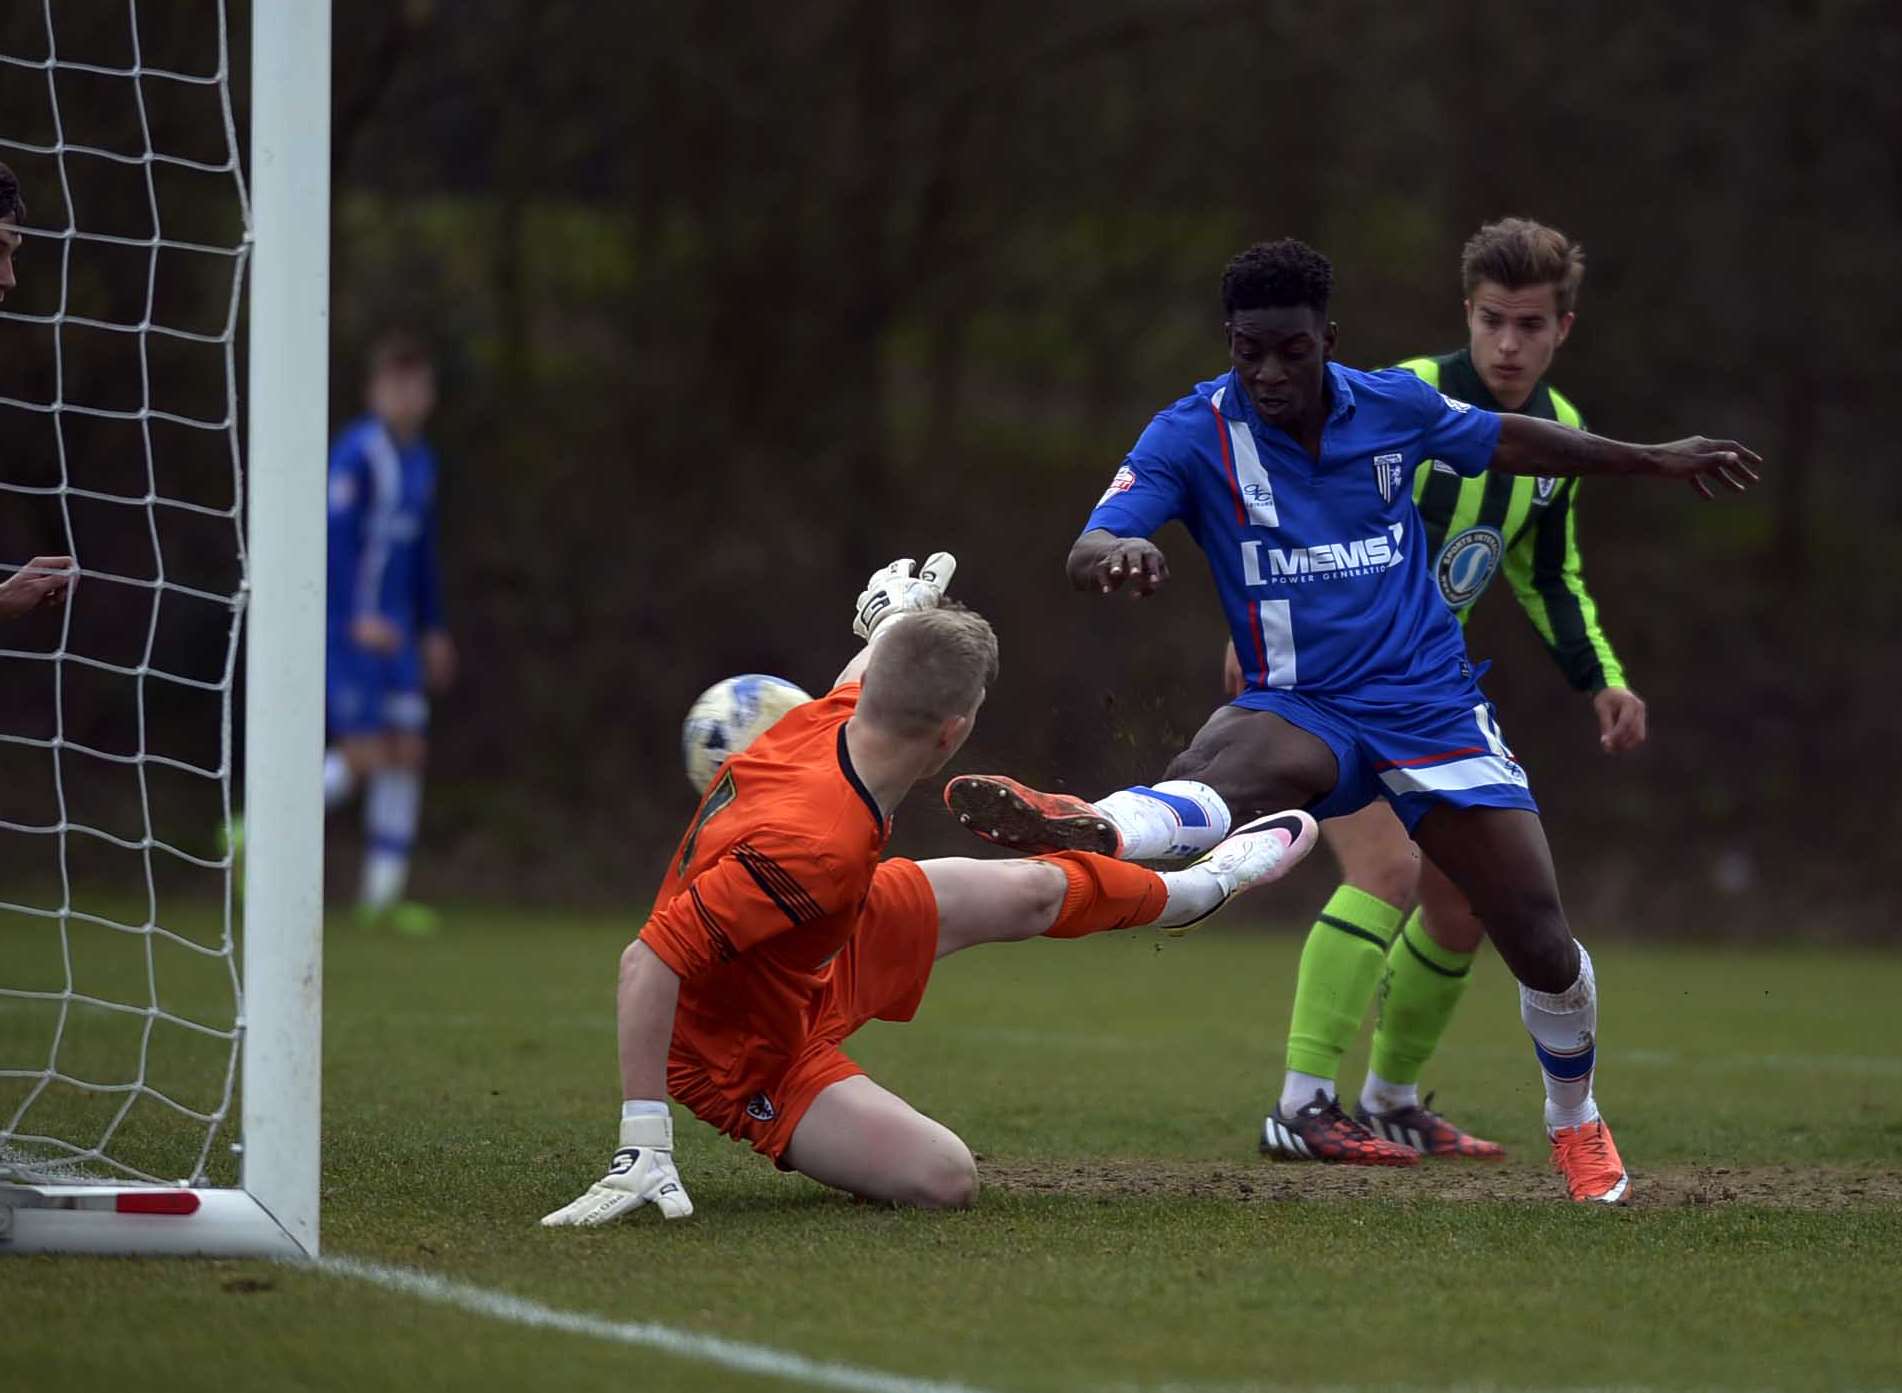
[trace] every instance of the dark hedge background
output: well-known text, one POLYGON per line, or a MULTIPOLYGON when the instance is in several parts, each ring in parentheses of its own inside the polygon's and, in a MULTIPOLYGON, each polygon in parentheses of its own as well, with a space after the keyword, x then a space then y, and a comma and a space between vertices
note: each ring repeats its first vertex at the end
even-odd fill
MULTIPOLYGON (((996 766, 1089 792, 1155 772, 1215 702, 1221 627, 1187 537, 1166 537, 1181 580, 1155 603, 1094 602, 1063 587, 1063 552, 1147 416, 1224 363, 1215 281, 1229 253, 1261 236, 1302 235, 1336 259, 1342 359, 1368 367, 1462 342, 1456 252, 1482 219, 1522 212, 1568 229, 1591 256, 1578 327, 1554 375, 1600 431, 1635 439, 1724 432, 1757 444, 1771 463, 1761 492, 1712 507, 1660 483, 1589 483, 1581 517, 1588 578, 1653 721, 1653 743, 1636 757, 1602 757, 1587 702, 1566 689, 1501 584, 1471 628, 1507 729, 1545 803, 1573 912, 1597 931, 1892 937, 1901 823, 1894 804, 1898 483, 1890 417, 1902 358, 1896 246, 1902 243, 1902 17, 1883 3, 1327 5, 1261 0, 892 6, 860 0, 705 5, 338 0, 335 48, 334 417, 355 412, 361 346, 394 320, 422 327, 443 352, 446 575, 466 680, 439 705, 419 893, 640 904, 692 800, 678 769, 677 723, 694 693, 726 673, 763 669, 818 688, 849 654, 848 606, 864 574, 896 553, 959 552, 959 592, 1001 629, 1005 671, 962 767, 996 766)), ((125 81, 59 77, 68 140, 137 148, 125 81)), ((113 64, 129 51, 123 5, 56 2, 60 55, 113 64)), ((51 399, 51 331, 0 319, 0 395, 51 399)), ((143 6, 145 61, 204 67, 204 4, 143 6)), ((10 483, 57 477, 57 441, 21 412, 0 410, 0 470, 10 483)), ((122 346, 68 333, 66 399, 106 400, 126 380, 122 346)), ((66 545, 53 501, 4 495, 0 560, 66 545)), ((0 134, 39 141, 50 118, 43 74, 0 67, 0 134)), ((72 174, 82 226, 145 218, 141 183, 72 174)), ((72 543, 88 568, 131 563, 147 543, 111 519, 74 515, 72 543)), ((57 244, 34 238, 8 309, 46 313, 58 303, 57 244)), ((139 313, 144 257, 76 266, 75 285, 139 313)), ((74 473, 140 464, 139 442, 76 428, 65 444, 74 473)), ((41 228, 67 220, 56 160, 12 154, 41 228)), ((6 729, 44 718, 45 682, 17 660, 0 662, 6 729)), ((79 614, 103 645, 144 635, 147 620, 94 585, 79 614)), ((901 851, 965 850, 924 790, 900 822, 901 851)), ((222 390, 214 359, 180 353, 155 369, 172 401, 222 390)), ((214 280, 166 266, 161 304, 185 318, 219 313, 214 280)), ((215 114, 164 93, 157 143, 218 141, 215 114)), ((230 226, 218 198, 162 189, 167 228, 230 226)), ((0 53, 44 56, 44 19, 25 4, 0 17, 0 53)), ((30 816, 46 775, 0 768, 0 816, 30 816)), ((180 487, 215 486, 220 462, 179 444, 163 454, 180 487)), ((123 692, 71 697, 99 731, 128 720, 123 692)), ((184 650, 215 650, 216 615, 173 614, 184 650)), ((215 570, 221 538, 164 539, 215 570)), ((24 625, 7 642, 42 646, 56 630, 24 625)), ((244 7, 234 33, 243 131, 244 7)))

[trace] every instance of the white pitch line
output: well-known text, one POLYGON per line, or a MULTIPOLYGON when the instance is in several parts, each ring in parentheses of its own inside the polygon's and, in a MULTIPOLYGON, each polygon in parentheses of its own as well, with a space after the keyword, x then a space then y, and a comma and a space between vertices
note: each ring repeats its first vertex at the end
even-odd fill
POLYGON ((820 1388, 848 1390, 852 1393, 989 1393, 971 1384, 913 1377, 802 1356, 792 1352, 684 1330, 652 1322, 619 1321, 555 1308, 538 1302, 408 1269, 347 1257, 320 1257, 314 1265, 317 1269, 501 1321, 656 1350, 688 1360, 820 1388))

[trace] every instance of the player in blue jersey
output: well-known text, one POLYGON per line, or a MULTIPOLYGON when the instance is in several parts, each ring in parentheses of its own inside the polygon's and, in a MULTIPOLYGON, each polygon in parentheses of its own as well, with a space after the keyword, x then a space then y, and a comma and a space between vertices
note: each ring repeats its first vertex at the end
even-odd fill
POLYGON ((329 462, 327 675, 326 714, 331 744, 325 763, 326 804, 333 809, 363 788, 366 844, 359 908, 366 919, 389 917, 399 929, 423 933, 434 925, 429 910, 402 901, 419 820, 429 691, 442 691, 454 681, 456 653, 444 622, 437 555, 436 460, 422 433, 437 401, 434 368, 426 347, 408 334, 392 333, 372 349, 366 387, 367 414, 345 428, 333 445, 329 462))
POLYGON ((1544 1074, 1553 1158, 1574 1200, 1620 1202, 1630 1181, 1592 1096, 1597 1004, 1590 958, 1569 932, 1534 798, 1468 662, 1460 626, 1433 583, 1411 482, 1422 459, 1441 460, 1461 474, 1641 474, 1686 480, 1708 499, 1713 488, 1747 489, 1758 457, 1737 443, 1696 438, 1653 447, 1619 443, 1532 417, 1496 414, 1443 395, 1410 371, 1361 372, 1330 362, 1337 334, 1327 315, 1333 268, 1314 249, 1290 240, 1253 246, 1229 262, 1222 286, 1231 369, 1158 414, 1123 463, 1070 553, 1067 571, 1077 588, 1151 594, 1168 581, 1167 559, 1147 537, 1172 518, 1183 521, 1208 558, 1243 667, 1247 690, 1213 715, 1157 786, 1123 789, 1093 804, 993 776, 961 776, 946 787, 947 806, 981 837, 1022 850, 1089 849, 1141 860, 1199 854, 1218 841, 1236 817, 1300 806, 1319 819, 1346 814, 1384 796, 1421 849, 1467 897, 1520 987, 1522 1014, 1544 1074))

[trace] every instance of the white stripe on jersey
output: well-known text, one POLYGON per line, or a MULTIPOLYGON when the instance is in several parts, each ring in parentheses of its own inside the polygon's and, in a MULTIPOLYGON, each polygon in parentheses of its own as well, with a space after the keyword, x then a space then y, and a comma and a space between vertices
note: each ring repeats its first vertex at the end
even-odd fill
POLYGON ((1257 607, 1265 657, 1265 682, 1269 688, 1293 688, 1298 681, 1298 666, 1292 626, 1291 601, 1284 599, 1259 602, 1257 607))
POLYGON ((1411 793, 1456 791, 1505 784, 1524 788, 1527 782, 1523 769, 1517 764, 1493 755, 1486 755, 1421 767, 1403 767, 1383 771, 1379 776, 1390 792, 1396 796, 1411 793))
POLYGON ((1279 527, 1272 485, 1247 422, 1232 420, 1221 415, 1221 409, 1228 387, 1224 385, 1216 391, 1211 399, 1219 420, 1227 427, 1232 445, 1232 456, 1243 503, 1250 522, 1257 526, 1279 527))
POLYGON ((356 585, 356 614, 363 615, 379 613, 383 579, 393 541, 394 521, 401 502, 402 476, 400 457, 384 426, 378 421, 366 435, 364 449, 372 477, 372 491, 365 527, 365 539, 356 585))

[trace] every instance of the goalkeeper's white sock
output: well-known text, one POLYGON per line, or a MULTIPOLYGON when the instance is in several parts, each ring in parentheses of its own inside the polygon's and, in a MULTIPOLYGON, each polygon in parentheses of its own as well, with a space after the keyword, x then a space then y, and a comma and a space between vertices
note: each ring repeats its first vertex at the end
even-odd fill
POLYGON ((669 1115, 669 1110, 665 1101, 642 1099, 628 1099, 623 1101, 621 1116, 623 1120, 640 1117, 669 1115))
POLYGON ((341 750, 333 748, 325 751, 323 771, 323 783, 326 810, 334 810, 347 800, 355 790, 356 778, 341 750))
POLYGON ((1132 860, 1178 859, 1198 855, 1213 848, 1228 835, 1232 819, 1225 801, 1210 786, 1193 780, 1168 780, 1153 786, 1136 786, 1116 792, 1096 802, 1095 807, 1117 830, 1122 840, 1121 858, 1132 860))
POLYGON ((1593 1121, 1599 1115, 1593 1095, 1596 1017, 1595 979, 1590 955, 1579 945, 1579 975, 1574 984, 1561 993, 1540 993, 1520 984, 1522 1019, 1532 1037, 1546 1086, 1545 1122, 1549 1130, 1577 1126, 1593 1121))
POLYGON ((365 826, 368 843, 360 898, 364 908, 376 913, 387 909, 402 897, 406 884, 410 858, 420 814, 421 775, 410 769, 387 769, 376 772, 369 780, 365 803, 365 826))

